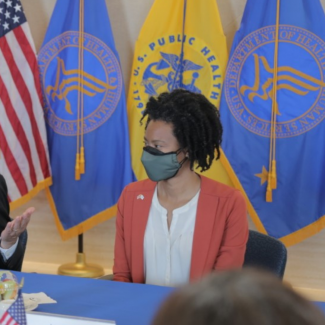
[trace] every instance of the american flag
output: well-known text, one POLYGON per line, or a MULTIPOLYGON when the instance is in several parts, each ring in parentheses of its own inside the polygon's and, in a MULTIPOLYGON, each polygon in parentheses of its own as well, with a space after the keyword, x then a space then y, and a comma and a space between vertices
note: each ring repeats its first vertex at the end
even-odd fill
POLYGON ((27 325, 25 308, 21 291, 21 289, 19 289, 17 298, 9 308, 3 315, 0 320, 0 324, 3 325, 27 325))
POLYGON ((15 201, 25 196, 33 189, 41 189, 49 185, 51 181, 46 134, 42 104, 42 99, 39 75, 34 45, 20 0, 0 0, 0 173, 4 175, 9 188, 9 200, 15 201))

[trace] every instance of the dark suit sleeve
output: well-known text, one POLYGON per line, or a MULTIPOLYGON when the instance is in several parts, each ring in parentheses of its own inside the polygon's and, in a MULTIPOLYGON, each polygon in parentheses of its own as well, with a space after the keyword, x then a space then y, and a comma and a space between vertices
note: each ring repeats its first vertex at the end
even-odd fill
MULTIPOLYGON (((5 180, 0 173, 0 235, 5 228, 8 222, 11 221, 9 214, 10 212, 8 199, 8 195, 7 186, 5 180)), ((24 249, 20 241, 19 241, 16 249, 13 255, 5 262, 1 253, 0 254, 0 269, 5 269, 9 270, 20 271, 22 266, 23 259, 24 253, 24 249)))

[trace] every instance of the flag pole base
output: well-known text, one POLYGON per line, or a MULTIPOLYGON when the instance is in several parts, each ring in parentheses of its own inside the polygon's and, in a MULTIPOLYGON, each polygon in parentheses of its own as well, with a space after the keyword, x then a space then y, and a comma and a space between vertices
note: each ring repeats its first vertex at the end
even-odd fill
POLYGON ((100 277, 104 275, 104 270, 100 265, 94 264, 90 264, 86 263, 85 253, 77 253, 76 262, 77 263, 69 263, 61 265, 58 269, 58 274, 61 275, 80 277, 91 278, 95 278, 100 277))

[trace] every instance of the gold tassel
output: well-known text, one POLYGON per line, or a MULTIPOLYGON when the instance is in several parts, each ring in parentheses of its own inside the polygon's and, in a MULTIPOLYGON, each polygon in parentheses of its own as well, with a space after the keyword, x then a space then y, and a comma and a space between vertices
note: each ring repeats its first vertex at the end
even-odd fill
POLYGON ((271 186, 272 190, 277 188, 277 180, 276 165, 276 161, 274 160, 272 160, 272 164, 271 179, 271 186))
POLYGON ((81 147, 80 160, 80 173, 83 174, 85 173, 85 160, 84 151, 84 147, 81 147))
POLYGON ((272 202, 273 198, 272 197, 272 187, 271 185, 272 181, 271 177, 271 173, 269 173, 268 178, 267 188, 266 195, 266 202, 272 202))
POLYGON ((277 115, 280 115, 277 99, 278 69, 279 40, 280 15, 280 0, 277 0, 276 21, 275 49, 274 54, 274 65, 273 78, 272 101, 271 128, 270 141, 269 167, 268 184, 267 183, 266 200, 268 202, 273 202, 272 191, 277 188, 277 183, 276 160, 275 161, 276 153, 276 125, 277 115))
POLYGON ((267 186, 266 198, 266 202, 267 202, 271 203, 273 200, 272 195, 272 191, 271 186, 267 186))
POLYGON ((80 180, 80 156, 78 152, 76 155, 75 173, 75 180, 80 180))

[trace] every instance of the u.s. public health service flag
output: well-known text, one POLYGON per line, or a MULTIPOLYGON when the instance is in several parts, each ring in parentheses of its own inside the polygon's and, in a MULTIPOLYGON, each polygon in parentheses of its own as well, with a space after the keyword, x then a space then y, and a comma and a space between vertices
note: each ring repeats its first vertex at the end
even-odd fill
MULTIPOLYGON (((150 96, 156 96, 163 92, 181 88, 204 94, 215 106, 219 107, 221 92, 226 64, 228 58, 226 40, 223 32, 216 0, 155 0, 147 18, 142 28, 136 44, 128 98, 128 112, 131 141, 132 163, 133 169, 138 180, 148 178, 141 163, 141 157, 143 144, 144 126, 140 126, 139 122, 146 104, 150 96)), ((230 184, 230 180, 219 161, 216 161, 208 171, 204 172, 205 176, 230 184)))
POLYGON ((55 215, 58 228, 63 239, 80 234, 95 225, 115 215, 116 211, 115 205, 124 186, 133 180, 131 168, 124 88, 118 56, 115 46, 108 15, 105 0, 86 0, 74 1, 58 0, 55 7, 38 60, 42 78, 51 166, 53 174, 53 185, 50 189, 50 202, 55 215))
POLYGON ((248 0, 240 28, 235 36, 226 73, 220 111, 224 130, 223 149, 229 162, 229 171, 233 171, 232 177, 237 186, 242 188, 249 201, 249 211, 258 229, 280 239, 287 245, 292 245, 321 230, 325 225, 325 78, 325 16, 319 0, 248 0))

